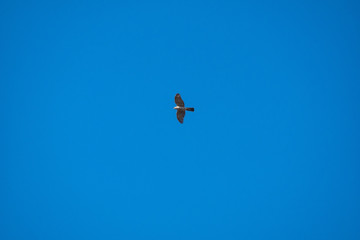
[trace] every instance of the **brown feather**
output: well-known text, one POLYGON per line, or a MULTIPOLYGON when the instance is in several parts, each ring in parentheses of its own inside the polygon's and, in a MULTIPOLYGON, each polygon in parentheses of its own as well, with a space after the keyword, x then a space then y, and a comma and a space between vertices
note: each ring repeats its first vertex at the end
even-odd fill
POLYGON ((175 102, 177 106, 184 107, 184 102, 181 97, 179 93, 177 93, 175 97, 175 102))
POLYGON ((184 118, 185 114, 185 111, 183 110, 177 110, 177 118, 180 123, 183 123, 184 118))

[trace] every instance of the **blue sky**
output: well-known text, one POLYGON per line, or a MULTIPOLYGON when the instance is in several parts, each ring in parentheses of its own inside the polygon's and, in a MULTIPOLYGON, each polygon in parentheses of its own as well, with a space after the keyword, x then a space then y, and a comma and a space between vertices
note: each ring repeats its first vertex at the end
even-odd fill
POLYGON ((278 239, 360 239, 360 128, 360 44, 360 4, 355 1, 59 1, 0 1, 0 100, 1 104, 0 153, 0 239, 278 239), (188 106, 195 107, 195 113, 187 113, 182 126, 176 119, 174 97, 179 92, 188 106))

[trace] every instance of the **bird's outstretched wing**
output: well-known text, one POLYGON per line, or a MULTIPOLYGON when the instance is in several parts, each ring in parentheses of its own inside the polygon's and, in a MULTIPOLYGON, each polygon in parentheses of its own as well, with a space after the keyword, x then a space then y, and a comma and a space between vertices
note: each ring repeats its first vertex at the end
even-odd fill
POLYGON ((179 93, 177 93, 175 97, 175 102, 177 106, 184 107, 184 102, 181 97, 179 93))
POLYGON ((183 122, 185 115, 185 110, 177 110, 177 118, 180 123, 184 123, 183 122))

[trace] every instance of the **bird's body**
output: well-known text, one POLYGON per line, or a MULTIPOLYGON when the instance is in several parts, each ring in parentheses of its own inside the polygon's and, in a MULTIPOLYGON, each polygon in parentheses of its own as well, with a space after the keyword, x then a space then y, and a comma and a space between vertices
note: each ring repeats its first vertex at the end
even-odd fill
POLYGON ((185 107, 185 105, 179 93, 177 93, 175 97, 175 102, 177 106, 173 108, 177 110, 177 118, 180 123, 183 123, 183 120, 185 116, 185 111, 190 111, 194 112, 194 108, 189 108, 185 107))

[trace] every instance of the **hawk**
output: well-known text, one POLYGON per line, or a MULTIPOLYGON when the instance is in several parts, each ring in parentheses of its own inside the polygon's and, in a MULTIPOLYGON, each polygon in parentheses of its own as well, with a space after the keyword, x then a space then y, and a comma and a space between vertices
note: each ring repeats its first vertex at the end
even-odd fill
POLYGON ((178 120, 182 125, 185 114, 185 111, 190 111, 194 112, 194 108, 188 108, 184 106, 184 102, 181 97, 179 93, 177 93, 175 97, 175 102, 177 106, 173 108, 177 110, 177 118, 178 120))

